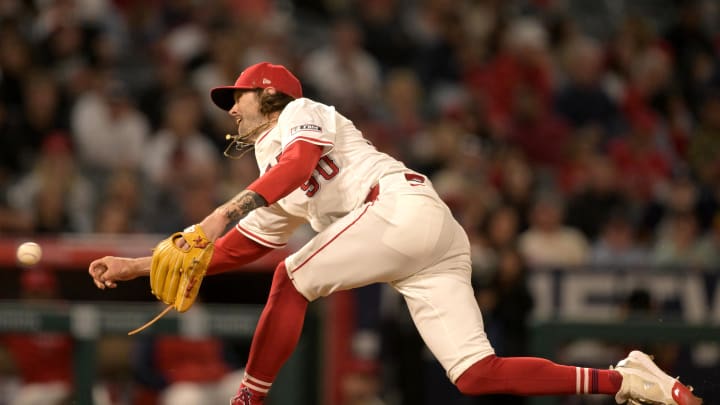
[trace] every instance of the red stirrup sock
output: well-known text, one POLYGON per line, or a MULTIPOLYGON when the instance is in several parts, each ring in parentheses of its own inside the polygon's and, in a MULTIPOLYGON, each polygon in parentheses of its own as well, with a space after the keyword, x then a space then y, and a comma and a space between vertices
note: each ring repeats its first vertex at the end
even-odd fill
POLYGON ((477 362, 462 374, 456 382, 457 386, 462 393, 469 395, 498 394, 535 395, 606 394, 614 395, 620 388, 622 381, 622 376, 616 371, 559 365, 545 359, 529 357, 513 357, 503 358, 492 355, 477 362))
POLYGON ((290 356, 298 343, 302 330, 308 302, 295 288, 288 276, 284 262, 280 262, 275 271, 268 300, 259 319, 251 345, 244 378, 238 394, 243 394, 252 398, 248 404, 261 404, 280 369, 290 356))

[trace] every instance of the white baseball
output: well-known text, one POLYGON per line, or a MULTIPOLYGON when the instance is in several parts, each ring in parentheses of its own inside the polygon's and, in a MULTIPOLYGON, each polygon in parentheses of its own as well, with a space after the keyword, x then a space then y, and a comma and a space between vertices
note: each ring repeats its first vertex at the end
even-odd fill
POLYGON ((18 261, 22 264, 27 266, 35 264, 39 262, 42 256, 42 251, 41 246, 34 242, 25 242, 19 246, 16 252, 18 261))

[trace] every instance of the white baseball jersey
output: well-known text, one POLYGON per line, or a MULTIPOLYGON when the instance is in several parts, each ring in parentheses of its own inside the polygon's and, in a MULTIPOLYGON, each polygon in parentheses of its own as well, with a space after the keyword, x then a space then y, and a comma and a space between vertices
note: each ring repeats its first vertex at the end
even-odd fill
POLYGON ((238 229, 256 242, 272 247, 284 246, 292 232, 302 219, 308 222, 315 231, 319 232, 363 203, 370 189, 384 175, 408 170, 403 164, 386 154, 379 152, 355 127, 352 122, 331 107, 302 97, 289 103, 281 113, 274 128, 259 136, 255 144, 255 155, 261 175, 277 163, 282 152, 294 142, 305 141, 324 147, 323 155, 309 180, 299 188, 280 200, 272 206, 253 211, 239 224, 238 229), (288 223, 287 216, 293 217, 288 223))
POLYGON ((294 228, 307 221, 319 233, 284 261, 286 270, 296 289, 310 301, 336 292, 379 282, 388 283, 404 296, 413 319, 426 344, 446 370, 449 378, 454 381, 471 365, 494 352, 486 337, 480 312, 470 282, 471 272, 468 237, 424 176, 411 171, 398 161, 378 151, 366 141, 350 121, 330 107, 307 99, 299 99, 290 103, 280 115, 276 127, 259 137, 255 145, 255 152, 261 174, 276 163, 283 150, 298 140, 324 146, 324 153, 310 179, 301 187, 269 207, 256 209, 238 223, 237 230, 257 242, 270 247, 283 247, 294 228), (366 201, 368 193, 376 184, 379 191, 377 199, 366 201))

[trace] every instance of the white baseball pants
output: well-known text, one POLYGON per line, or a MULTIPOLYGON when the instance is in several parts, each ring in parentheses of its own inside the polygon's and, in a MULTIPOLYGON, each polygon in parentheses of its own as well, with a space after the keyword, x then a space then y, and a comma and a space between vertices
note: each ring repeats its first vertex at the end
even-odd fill
POLYGON ((311 301, 337 291, 355 288, 378 282, 387 282, 403 295, 415 324, 426 344, 445 369, 449 378, 454 382, 466 369, 479 360, 494 353, 485 333, 482 319, 470 281, 471 272, 469 242, 464 231, 438 196, 427 179, 414 173, 395 173, 380 179, 378 199, 351 212, 320 233, 285 261, 288 273, 298 291, 311 301))

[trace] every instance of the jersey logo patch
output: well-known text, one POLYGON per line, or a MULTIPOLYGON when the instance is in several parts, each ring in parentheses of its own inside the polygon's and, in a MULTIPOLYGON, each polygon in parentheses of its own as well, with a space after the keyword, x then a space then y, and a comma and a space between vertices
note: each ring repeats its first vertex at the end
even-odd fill
POLYGON ((290 132, 292 136, 299 132, 304 132, 308 131, 313 132, 318 132, 318 133, 322 132, 322 128, 320 126, 312 124, 304 124, 291 128, 290 132))

